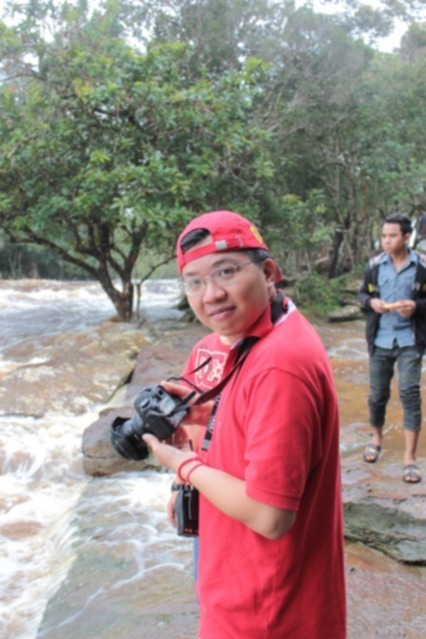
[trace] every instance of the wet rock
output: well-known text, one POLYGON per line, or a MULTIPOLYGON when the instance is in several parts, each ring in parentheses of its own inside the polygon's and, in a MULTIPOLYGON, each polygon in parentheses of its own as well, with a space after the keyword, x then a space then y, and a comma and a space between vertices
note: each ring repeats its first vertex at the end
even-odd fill
POLYGON ((422 484, 405 484, 402 480, 402 471, 401 464, 391 459, 373 464, 366 464, 359 453, 344 457, 342 465, 345 537, 349 540, 361 542, 384 553, 402 563, 414 565, 426 565, 426 486, 422 484))
POLYGON ((31 352, 32 346, 28 344, 6 350, 4 357, 15 362, 15 368, 4 376, 0 390, 0 412, 4 414, 17 414, 41 417, 47 413, 64 413, 83 414, 91 403, 106 404, 117 388, 128 379, 134 368, 136 356, 147 343, 146 338, 135 326, 107 322, 99 327, 81 332, 49 337, 43 340, 37 351, 31 352), (20 358, 33 360, 31 364, 20 365, 20 358))
POLYGON ((81 495, 74 512, 73 527, 75 532, 72 545, 68 552, 72 557, 72 563, 60 585, 48 601, 36 637, 40 639, 120 639, 186 639, 196 636, 198 611, 192 573, 192 545, 190 540, 178 537, 162 516, 153 518, 152 514, 136 503, 131 508, 113 509, 104 496, 104 486, 109 479, 92 480, 87 492, 81 495))
POLYGON ((362 280, 354 280, 346 282, 346 283, 344 287, 344 291, 351 294, 356 295, 358 295, 360 288, 362 284, 362 280))
POLYGON ((108 475, 119 472, 158 467, 154 459, 150 457, 146 460, 138 461, 130 461, 123 458, 115 451, 110 441, 110 426, 116 416, 125 417, 130 417, 134 415, 133 401, 142 388, 147 385, 155 385, 167 378, 180 373, 192 345, 202 335, 202 329, 194 325, 190 326, 182 324, 176 326, 174 330, 170 333, 165 332, 162 339, 163 343, 145 345, 137 357, 129 383, 125 385, 102 412, 98 420, 89 426, 84 433, 82 445, 84 471, 89 475, 95 476, 108 475))
POLYGON ((345 547, 346 581, 348 612, 348 639, 419 639, 424 636, 426 613, 424 605, 424 580, 426 576, 426 568, 402 565, 384 554, 359 543, 346 542, 345 547))
POLYGON ((347 305, 329 313, 328 317, 328 321, 333 322, 337 322, 357 320, 362 318, 362 312, 359 306, 353 304, 351 305, 347 305))

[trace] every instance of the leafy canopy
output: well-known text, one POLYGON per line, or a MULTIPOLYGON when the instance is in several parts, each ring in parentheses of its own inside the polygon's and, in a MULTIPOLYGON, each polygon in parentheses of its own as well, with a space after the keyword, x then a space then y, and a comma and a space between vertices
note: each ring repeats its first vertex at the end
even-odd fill
POLYGON ((22 27, 7 30, 4 70, 9 74, 0 91, 0 128, 2 152, 0 163, 0 220, 9 237, 18 242, 32 242, 51 247, 65 259, 81 267, 98 279, 114 303, 121 318, 131 317, 131 274, 140 251, 155 248, 158 254, 172 255, 175 239, 184 222, 196 213, 223 203, 255 214, 258 186, 274 174, 268 154, 269 134, 257 124, 251 113, 257 85, 268 70, 264 64, 250 59, 241 71, 231 71, 214 78, 204 71, 195 81, 188 72, 189 44, 173 43, 148 48, 147 53, 139 53, 115 35, 109 14, 101 21, 97 15, 81 25, 81 16, 63 11, 61 27, 50 41, 40 40, 39 33, 22 27), (121 292, 113 280, 118 277, 121 281, 121 292))

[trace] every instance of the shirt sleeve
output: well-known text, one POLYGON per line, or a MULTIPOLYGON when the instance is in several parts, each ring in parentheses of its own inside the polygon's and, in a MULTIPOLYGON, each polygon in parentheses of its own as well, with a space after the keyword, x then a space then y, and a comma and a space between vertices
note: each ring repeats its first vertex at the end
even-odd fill
POLYGON ((258 375, 251 381, 248 402, 248 413, 246 456, 246 476, 247 494, 254 499, 281 508, 297 510, 310 472, 322 457, 322 438, 321 433, 323 394, 315 383, 310 383, 287 371, 271 369, 258 375))

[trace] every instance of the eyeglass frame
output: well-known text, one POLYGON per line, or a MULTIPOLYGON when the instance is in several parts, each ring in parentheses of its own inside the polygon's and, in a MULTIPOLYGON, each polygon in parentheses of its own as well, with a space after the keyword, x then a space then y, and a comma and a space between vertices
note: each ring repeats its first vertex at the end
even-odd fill
POLYGON ((265 258, 261 259, 252 259, 244 263, 240 264, 231 263, 226 266, 223 265, 213 269, 210 273, 204 276, 200 275, 188 278, 181 276, 181 284, 185 294, 190 297, 200 293, 205 290, 207 280, 209 280, 221 288, 226 288, 226 284, 216 282, 217 277, 214 274, 219 272, 227 268, 231 267, 232 269, 236 269, 228 282, 232 282, 234 278, 241 270, 241 269, 250 264, 257 264, 263 262, 265 258), (200 287, 190 292, 185 286, 192 280, 197 280, 200 279, 200 287))

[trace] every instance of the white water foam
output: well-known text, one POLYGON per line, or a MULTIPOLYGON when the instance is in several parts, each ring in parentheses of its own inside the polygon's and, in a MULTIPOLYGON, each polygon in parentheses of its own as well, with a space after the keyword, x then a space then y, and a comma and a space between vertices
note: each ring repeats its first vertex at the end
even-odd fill
MULTIPOLYGON (((166 524, 165 505, 169 491, 170 478, 166 475, 150 473, 116 476, 112 480, 94 480, 85 476, 82 467, 81 439, 85 428, 96 419, 101 408, 88 404, 85 416, 50 414, 40 419, 7 415, 0 417, 0 553, 1 557, 0 588, 0 636, 4 639, 35 639, 47 603, 59 587, 73 564, 76 549, 84 540, 75 522, 76 510, 82 499, 89 503, 94 500, 97 509, 113 512, 120 522, 120 513, 134 512, 136 521, 140 512, 145 513, 145 524, 137 523, 140 535, 134 536, 126 523, 122 531, 116 526, 118 538, 110 541, 112 545, 125 542, 134 558, 137 569, 131 579, 136 581, 163 563, 166 558, 149 549, 157 543, 161 531, 162 547, 172 549, 176 542, 176 532, 166 524), (102 490, 90 491, 102 481, 102 490)), ((0 378, 17 367, 43 361, 43 352, 25 358, 26 344, 35 344, 46 335, 84 330, 109 318, 114 312, 113 306, 98 284, 90 283, 31 281, 0 282, 0 378), (11 357, 2 359, 2 351, 11 347, 19 353, 19 362, 11 357)), ((152 317, 170 316, 170 308, 179 300, 180 292, 176 279, 147 283, 144 289, 141 309, 152 317)), ((171 551, 166 560, 181 571, 181 565, 171 551)))

